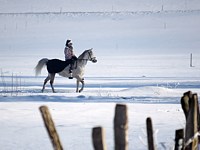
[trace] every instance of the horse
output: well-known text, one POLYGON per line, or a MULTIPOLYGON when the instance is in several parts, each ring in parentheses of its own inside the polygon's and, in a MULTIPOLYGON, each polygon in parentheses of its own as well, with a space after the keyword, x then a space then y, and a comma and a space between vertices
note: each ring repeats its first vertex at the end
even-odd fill
MULTIPOLYGON (((42 92, 44 92, 46 83, 50 80, 50 84, 52 89, 52 92, 55 93, 55 91, 53 85, 56 72, 57 73, 61 76, 66 77, 70 77, 69 68, 71 67, 68 65, 72 63, 72 60, 68 60, 64 61, 57 59, 52 59, 50 60, 46 58, 44 58, 40 60, 39 59, 38 63, 35 68, 35 75, 37 76, 42 73, 41 72, 42 68, 46 65, 47 67, 48 75, 44 81, 42 92)), ((95 58, 92 49, 88 49, 90 50, 85 50, 77 59, 73 64, 72 67, 73 68, 72 73, 73 77, 76 78, 76 92, 79 93, 83 91, 85 85, 83 76, 84 74, 84 69, 88 61, 95 63, 97 62, 96 56, 95 58), (79 89, 79 85, 80 81, 82 84, 80 91, 79 89)))

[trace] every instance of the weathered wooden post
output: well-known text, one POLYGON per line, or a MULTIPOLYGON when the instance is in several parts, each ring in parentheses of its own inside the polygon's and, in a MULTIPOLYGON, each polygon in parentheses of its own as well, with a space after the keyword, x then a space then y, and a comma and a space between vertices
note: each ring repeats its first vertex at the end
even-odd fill
POLYGON ((147 131, 147 136, 148 146, 148 150, 155 150, 154 140, 153 135, 153 130, 152 121, 150 117, 149 116, 146 120, 146 123, 147 127, 146 125, 147 129, 146 127, 147 131))
POLYGON ((114 126, 115 146, 115 150, 127 150, 128 148, 127 132, 128 128, 128 120, 127 111, 127 107, 126 105, 118 104, 117 104, 115 109, 114 126))
POLYGON ((46 128, 49 135, 49 137, 52 143, 54 150, 63 150, 63 147, 62 146, 58 135, 53 121, 51 115, 47 106, 42 106, 39 108, 44 122, 44 124, 46 128))
POLYGON ((95 150, 106 150, 106 147, 104 133, 104 129, 101 127, 97 127, 93 128, 92 132, 93 146, 95 150))
POLYGON ((198 106, 198 99, 197 94, 193 94, 191 99, 189 99, 189 109, 186 122, 185 140, 185 149, 188 150, 197 150, 198 148, 198 136, 196 136, 196 135, 198 131, 198 116, 199 118, 198 113, 199 113, 198 106))
POLYGON ((186 119, 187 120, 189 109, 189 100, 192 99, 192 93, 193 92, 189 91, 185 93, 184 93, 182 98, 181 99, 181 105, 185 115, 186 119))
POLYGON ((175 146, 174 150, 183 150, 184 146, 184 129, 178 129, 180 130, 176 130, 175 135, 175 146))

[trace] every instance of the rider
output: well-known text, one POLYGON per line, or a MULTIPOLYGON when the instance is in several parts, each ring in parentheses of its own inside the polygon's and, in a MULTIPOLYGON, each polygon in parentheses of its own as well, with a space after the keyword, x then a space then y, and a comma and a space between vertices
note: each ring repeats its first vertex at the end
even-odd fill
POLYGON ((72 73, 73 65, 75 61, 76 59, 77 61, 77 58, 74 53, 73 49, 72 42, 69 38, 66 42, 64 51, 65 57, 65 61, 70 59, 71 60, 72 60, 70 64, 70 66, 69 71, 70 75, 69 79, 73 79, 72 73))

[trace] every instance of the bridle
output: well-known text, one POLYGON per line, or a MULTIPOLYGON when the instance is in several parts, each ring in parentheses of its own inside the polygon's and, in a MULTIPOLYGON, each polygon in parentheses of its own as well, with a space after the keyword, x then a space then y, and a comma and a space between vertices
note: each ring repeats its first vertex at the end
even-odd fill
POLYGON ((87 52, 89 53, 88 60, 94 62, 96 61, 96 57, 92 57, 91 54, 92 51, 87 52))

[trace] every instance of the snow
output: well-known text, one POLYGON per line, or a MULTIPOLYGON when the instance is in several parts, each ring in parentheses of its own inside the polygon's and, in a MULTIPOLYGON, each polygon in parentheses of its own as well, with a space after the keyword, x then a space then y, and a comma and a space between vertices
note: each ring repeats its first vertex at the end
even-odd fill
MULTIPOLYGON (((29 103, 19 102, 9 103, 11 102, 1 103, 1 113, 3 117, 1 117, 1 128, 5 129, 1 131, 0 144, 5 149, 52 149, 38 109, 39 106, 44 105, 48 105, 60 136, 64 149, 87 149, 92 149, 91 136, 92 128, 100 125, 104 127, 106 132, 106 144, 109 149, 113 149, 113 120, 115 103, 73 103, 51 102, 29 103)), ((156 137, 160 142, 166 142, 167 146, 172 146, 175 129, 184 127, 184 117, 179 105, 164 104, 128 104, 129 126, 129 148, 134 147, 137 143, 137 149, 146 149, 146 146, 142 142, 146 143, 145 122, 146 117, 152 116, 154 129, 158 130, 156 137), (138 138, 141 137, 142 141, 138 138)))
POLYGON ((180 0, 158 1, 152 0, 148 1, 130 0, 124 1, 120 0, 114 1, 79 1, 65 0, 53 1, 29 1, 21 0, 20 2, 1 0, 0 5, 0 83, 0 147, 6 150, 15 149, 53 149, 46 131, 38 108, 43 105, 48 106, 52 115, 64 149, 93 149, 91 137, 92 128, 96 126, 104 126, 106 133, 106 142, 108 149, 114 149, 113 128, 114 110, 117 103, 128 105, 129 128, 128 135, 130 149, 134 148, 140 150, 147 149, 145 120, 148 116, 152 118, 156 141, 157 149, 164 149, 163 144, 169 149, 173 149, 175 130, 185 127, 185 119, 180 103, 180 99, 184 92, 190 90, 200 95, 200 34, 200 4, 198 0, 184 1, 180 0), (92 48, 98 62, 94 64, 88 61, 85 71, 85 90, 81 93, 75 93, 76 81, 61 77, 57 75, 54 84, 56 93, 52 93, 49 83, 43 94, 41 90, 43 82, 47 74, 45 67, 40 77, 34 77, 34 67, 41 58, 52 58, 64 59, 64 45, 67 38, 73 39, 75 51, 78 56, 86 49, 92 48), (190 67, 190 56, 193 52, 193 67, 190 67))
POLYGON ((129 54, 133 55, 140 54, 142 55, 147 54, 174 54, 172 53, 181 54, 188 54, 190 53, 199 54, 199 41, 200 35, 198 34, 200 25, 199 16, 199 10, 195 10, 193 11, 170 11, 148 12, 120 12, 111 12, 81 13, 61 13, 18 14, 1 14, 0 19, 4 21, 0 24, 1 37, 0 35, 1 45, 3 50, 2 54, 11 56, 24 55, 28 57, 30 53, 34 51, 34 55, 38 56, 38 60, 43 53, 43 57, 55 57, 63 59, 63 50, 66 39, 69 38, 73 40, 76 54, 81 54, 85 49, 94 48, 97 56, 105 56, 107 51, 114 55, 123 56, 129 54))

